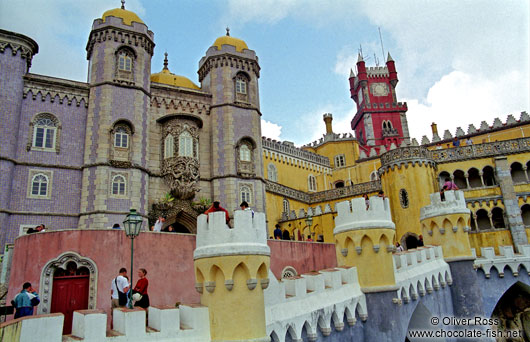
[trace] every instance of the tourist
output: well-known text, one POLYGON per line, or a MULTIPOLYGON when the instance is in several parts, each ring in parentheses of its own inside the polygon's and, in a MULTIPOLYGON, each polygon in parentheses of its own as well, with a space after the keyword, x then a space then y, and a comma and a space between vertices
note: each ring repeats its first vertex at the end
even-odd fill
POLYGON ((366 209, 367 210, 369 209, 370 203, 369 199, 367 194, 363 194, 363 197, 365 201, 366 209))
POLYGON ((404 250, 402 246, 401 246, 399 242, 396 242, 396 252, 403 252, 404 250))
POLYGON ((471 138, 468 138, 466 141, 466 145, 468 146, 473 145, 473 140, 472 142, 471 138))
POLYGON ((458 138, 456 137, 455 136, 452 142, 453 147, 458 147, 460 146, 460 142, 458 138))
POLYGON ((459 190, 458 186, 449 178, 445 178, 445 182, 443 186, 443 187, 447 188, 444 190, 459 190))
POLYGON ((254 211, 251 209, 246 201, 243 201, 240 205, 241 210, 246 211, 251 211, 252 213, 252 217, 254 217, 254 211))
POLYGON ((286 229, 284 229, 282 235, 282 239, 285 240, 290 240, 290 234, 288 230, 286 229))
POLYGON ((125 307, 127 303, 127 295, 126 295, 128 291, 130 286, 128 281, 126 277, 127 273, 126 267, 119 270, 119 275, 115 278, 113 280, 111 284, 111 307, 112 309, 120 307, 125 307))
POLYGON ((313 241, 310 234, 309 236, 308 234, 306 242, 307 241, 308 242, 312 242, 313 241))
POLYGON ((204 212, 204 214, 208 215, 209 213, 222 211, 225 213, 226 223, 227 224, 229 223, 230 219, 228 211, 220 206, 220 202, 218 201, 214 201, 212 205, 209 209, 204 212))
POLYGON ((164 232, 167 232, 174 233, 175 231, 174 227, 171 225, 168 226, 161 230, 164 232))
POLYGON ((423 236, 421 235, 419 235, 418 246, 419 247, 423 247, 424 245, 423 236))
POLYGON ((152 229, 153 231, 160 232, 165 221, 165 217, 163 216, 159 216, 152 229))
POLYGON ((282 238, 282 231, 279 224, 276 224, 275 226, 274 235, 274 239, 281 240, 282 238))
POLYGON ((378 197, 383 198, 383 199, 386 198, 386 197, 383 190, 380 190, 378 193, 378 197))
POLYGON ((140 268, 138 272, 138 274, 139 280, 138 280, 136 285, 133 290, 133 297, 135 293, 137 293, 141 295, 141 296, 140 300, 136 301, 137 302, 133 305, 140 307, 144 309, 146 309, 150 306, 149 297, 147 292, 148 286, 148 280, 146 277, 147 272, 144 268, 140 268))
POLYGON ((39 304, 40 300, 36 291, 32 287, 31 283, 27 282, 23 284, 23 288, 21 292, 15 296, 11 303, 16 310, 14 317, 16 319, 22 317, 29 316, 33 315, 33 307, 39 304))
POLYGON ((438 142, 436 145, 436 150, 440 150, 443 149, 443 145, 442 147, 441 143, 438 142))

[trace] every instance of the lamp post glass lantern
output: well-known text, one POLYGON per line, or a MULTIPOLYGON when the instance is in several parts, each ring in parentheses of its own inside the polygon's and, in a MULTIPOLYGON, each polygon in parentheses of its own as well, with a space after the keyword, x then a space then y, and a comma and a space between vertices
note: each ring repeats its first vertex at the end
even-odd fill
POLYGON ((130 213, 126 217, 126 218, 123 222, 125 233, 127 237, 131 239, 131 271, 130 275, 131 279, 129 294, 129 301, 128 305, 131 309, 133 308, 132 301, 132 295, 133 275, 133 261, 134 243, 134 239, 139 235, 141 227, 143 222, 143 218, 137 213, 136 209, 130 209, 130 213))
POLYGON ((313 221, 313 219, 311 215, 308 215, 305 220, 305 222, 308 227, 309 231, 313 238, 315 233, 311 233, 311 228, 313 221))

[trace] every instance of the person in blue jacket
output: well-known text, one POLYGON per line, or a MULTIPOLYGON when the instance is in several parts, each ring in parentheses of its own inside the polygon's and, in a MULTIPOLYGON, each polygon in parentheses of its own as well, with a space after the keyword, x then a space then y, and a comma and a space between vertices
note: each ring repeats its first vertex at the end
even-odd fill
POLYGON ((23 284, 23 288, 21 292, 15 296, 11 303, 15 308, 16 310, 14 318, 18 318, 33 315, 33 307, 39 304, 40 300, 36 291, 32 287, 31 283, 27 282, 23 284))

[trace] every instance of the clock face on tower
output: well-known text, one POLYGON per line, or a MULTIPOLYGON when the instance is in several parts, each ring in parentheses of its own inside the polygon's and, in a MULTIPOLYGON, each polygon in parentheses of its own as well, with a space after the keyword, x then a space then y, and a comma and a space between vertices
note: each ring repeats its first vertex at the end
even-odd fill
POLYGON ((371 85, 372 93, 375 96, 386 96, 388 93, 388 88, 386 84, 384 83, 374 83, 371 85))

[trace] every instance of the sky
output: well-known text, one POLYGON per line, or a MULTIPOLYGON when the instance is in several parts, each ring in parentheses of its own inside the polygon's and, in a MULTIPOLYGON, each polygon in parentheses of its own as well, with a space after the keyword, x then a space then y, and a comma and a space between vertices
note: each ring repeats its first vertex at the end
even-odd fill
MULTIPOLYGON (((398 101, 408 103, 408 120, 411 136, 419 141, 423 135, 432 136, 430 124, 436 122, 441 136, 446 129, 454 134, 459 125, 466 131, 470 123, 478 128, 483 120, 491 125, 497 116, 505 123, 508 113, 518 119, 522 111, 529 111, 529 2, 525 0, 446 0, 442 1, 402 0, 357 1, 351 0, 126 0, 126 9, 133 11, 154 31, 156 48, 152 61, 152 73, 161 71, 165 50, 169 55, 169 67, 172 73, 185 76, 198 84, 198 62, 217 37, 224 35, 227 25, 232 36, 242 39, 258 54, 261 71, 259 82, 263 135, 274 139, 291 141, 300 146, 319 138, 325 131, 322 114, 333 113, 333 130, 337 133, 351 133, 350 122, 355 113, 355 104, 350 97, 348 78, 361 47, 367 66, 384 65, 383 53, 389 52, 395 61, 399 80, 396 90, 398 101)), ((0 0, 0 28, 25 34, 39 43, 39 52, 34 58, 30 72, 85 82, 87 74, 86 45, 93 20, 101 16, 103 11, 121 6, 120 0, 0 0)))

